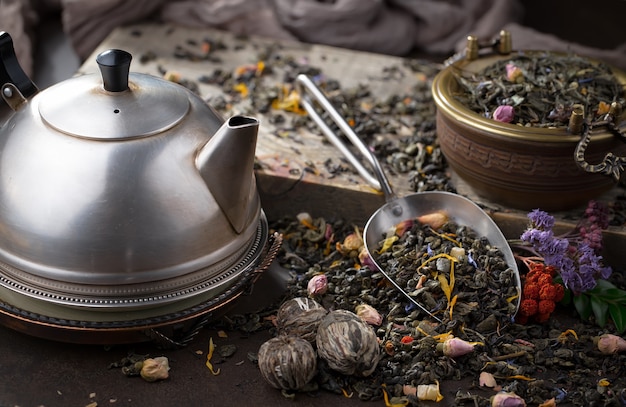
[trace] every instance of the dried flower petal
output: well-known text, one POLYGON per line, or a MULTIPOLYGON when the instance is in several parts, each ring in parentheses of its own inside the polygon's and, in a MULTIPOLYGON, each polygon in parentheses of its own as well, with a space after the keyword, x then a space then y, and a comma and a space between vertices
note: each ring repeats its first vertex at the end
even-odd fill
POLYGON ((500 392, 491 398, 491 407, 526 407, 525 401, 519 396, 512 392, 500 392))
POLYGON ((429 225, 431 228, 436 230, 441 228, 449 219, 447 212, 443 211, 444 210, 440 210, 435 212, 423 215, 418 217, 417 219, 420 223, 429 225))
POLYGON ((163 380, 168 378, 170 369, 168 359, 167 357, 161 356, 163 357, 149 358, 144 360, 140 373, 141 377, 145 380, 149 382, 153 382, 159 380, 163 380))
POLYGON ((342 243, 337 242, 336 249, 343 255, 353 255, 353 253, 355 258, 363 247, 364 247, 364 243, 362 237, 359 233, 352 233, 346 237, 342 243))
POLYGON ((507 79, 511 82, 517 83, 521 83, 523 81, 524 77, 523 71, 518 67, 515 65, 511 63, 505 65, 507 79))
POLYGON ((604 334, 597 338, 596 338, 598 350, 602 353, 607 355, 614 354, 619 352, 626 351, 626 340, 616 335, 610 334, 604 334))
POLYGON ((413 227, 413 221, 411 220, 406 220, 399 222, 395 227, 395 234, 400 237, 409 230, 413 227))
POLYGON ((307 287, 308 294, 312 296, 317 295, 321 295, 326 293, 328 288, 328 282, 326 274, 319 274, 312 277, 309 281, 307 287))
POLYGON ((499 105, 495 110, 493 114, 493 119, 497 121, 502 122, 508 123, 512 122, 515 116, 514 108, 512 106, 504 105, 499 105))
POLYGON ((372 259, 368 251, 364 246, 359 253, 358 258, 359 261, 362 266, 366 266, 370 268, 372 270, 377 270, 378 268, 372 259))
POLYGON ((466 253, 464 248, 460 247, 452 247, 450 250, 450 256, 454 258, 459 261, 464 257, 466 253))
POLYGON ((413 386, 411 385, 403 385, 403 391, 404 395, 408 396, 410 395, 415 396, 418 400, 427 401, 433 401, 437 402, 441 401, 444 397, 440 392, 439 381, 434 384, 413 386))
POLYGON ((414 340, 415 339, 411 336, 407 335, 402 337, 400 342, 403 344, 411 344, 414 340))
POLYGON ((306 212, 302 212, 296 215, 296 217, 299 222, 308 228, 315 228, 314 223, 314 221, 310 214, 306 212))
POLYGON ((392 247, 394 243, 398 240, 398 236, 393 235, 393 236, 388 237, 384 240, 381 248, 378 252, 378 254, 380 254, 384 253, 392 247))
POLYGON ((467 354, 473 352, 476 345, 480 343, 476 342, 470 342, 463 340, 459 338, 454 337, 447 339, 442 343, 437 343, 437 350, 441 352, 445 355, 453 358, 467 354))
POLYGON ((491 373, 482 371, 479 376, 479 385, 482 387, 496 388, 497 384, 495 377, 491 373))
POLYGON ((355 309, 356 315, 369 324, 376 326, 380 326, 383 320, 382 315, 373 307, 367 304, 358 304, 355 309))
POLYGON ((538 405, 538 407, 556 407, 557 405, 556 400, 553 396, 553 398, 549 399, 538 405))
POLYGON ((205 364, 209 370, 210 370, 213 375, 217 375, 220 373, 220 369, 214 370, 213 366, 211 362, 211 359, 215 349, 215 346, 211 336, 209 340, 209 345, 208 349, 206 362, 205 364))
POLYGON ((600 101, 598 105, 597 112, 598 115, 603 115, 608 113, 610 109, 610 104, 607 103, 603 101, 600 101))

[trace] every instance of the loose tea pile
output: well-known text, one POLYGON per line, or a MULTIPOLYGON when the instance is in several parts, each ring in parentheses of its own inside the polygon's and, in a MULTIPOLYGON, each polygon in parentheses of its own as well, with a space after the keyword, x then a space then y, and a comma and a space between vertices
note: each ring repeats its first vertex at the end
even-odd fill
POLYGON ((608 65, 601 63, 594 63, 585 58, 573 55, 562 55, 545 52, 538 54, 519 54, 509 59, 499 61, 488 66, 478 73, 471 73, 461 70, 457 71, 455 75, 460 86, 460 91, 453 96, 470 109, 482 116, 525 126, 544 127, 566 127, 575 105, 583 105, 586 120, 593 122, 609 112, 611 103, 615 102, 624 103, 624 85, 619 82, 608 65), (503 107, 512 108, 505 113, 503 107))
MULTIPOLYGON (((497 326, 504 327, 510 324, 516 312, 521 289, 518 285, 517 271, 512 269, 507 263, 500 249, 491 245, 486 238, 479 237, 471 228, 448 221, 435 230, 431 225, 412 219, 399 223, 391 235, 386 237, 373 251, 376 263, 409 295, 431 312, 440 315, 443 323, 452 323, 481 332, 491 330, 497 326)), ((409 316, 414 320, 426 317, 416 310, 409 316)))
MULTIPOLYGON (((435 125, 435 105, 432 99, 431 88, 432 80, 440 68, 438 64, 419 60, 404 60, 404 66, 390 65, 379 74, 382 81, 393 81, 409 73, 415 78, 414 83, 406 92, 383 97, 373 93, 367 83, 347 89, 337 80, 326 75, 321 68, 310 63, 305 59, 290 55, 278 44, 255 46, 257 64, 241 65, 233 70, 226 70, 220 66, 194 80, 181 77, 165 67, 159 67, 160 72, 170 79, 194 91, 199 92, 198 83, 219 87, 223 93, 207 96, 207 102, 226 117, 233 114, 236 107, 237 113, 255 116, 263 114, 276 130, 272 132, 277 138, 294 139, 294 152, 298 145, 298 129, 308 128, 313 134, 320 134, 319 128, 311 121, 299 105, 299 96, 294 85, 296 76, 305 74, 315 79, 333 105, 372 150, 380 162, 384 163, 388 174, 407 174, 412 191, 440 190, 454 192, 446 168, 445 160, 437 143, 435 125)), ((219 61, 220 53, 225 51, 228 46, 220 41, 193 40, 176 48, 176 56, 181 59, 219 61), (207 54, 188 51, 190 45, 204 42, 211 42, 207 54)), ((355 172, 347 163, 328 160, 324 166, 330 177, 355 172)), ((148 52, 139 59, 144 63, 151 62, 155 57, 148 52)), ((242 47, 241 53, 251 51, 242 47)))
MULTIPOLYGON (((473 406, 490 406, 494 395, 512 402, 518 397, 530 406, 552 401, 559 405, 583 406, 596 405, 622 406, 626 396, 626 378, 623 371, 626 361, 626 354, 603 354, 596 345, 600 336, 607 331, 580 320, 573 310, 557 308, 558 315, 541 324, 520 325, 492 314, 484 313, 482 322, 462 317, 462 306, 454 310, 452 319, 439 323, 423 315, 377 271, 360 265, 355 251, 343 250, 346 241, 354 240, 355 227, 342 221, 318 218, 303 223, 300 219, 285 218, 272 222, 271 228, 284 234, 283 247, 276 260, 291 272, 293 278, 288 285, 285 300, 311 296, 327 309, 355 311, 359 307, 361 317, 375 327, 381 349, 381 358, 372 374, 366 378, 338 373, 322 360, 318 360, 317 371, 306 391, 330 391, 342 396, 350 394, 363 400, 387 400, 390 405, 421 405, 422 400, 442 400, 442 405, 473 406), (322 290, 310 291, 309 281, 323 274, 328 285, 322 290), (309 232, 321 228, 328 231, 320 238, 309 232)), ((484 296, 497 304, 504 296, 495 284, 484 288, 484 296)), ((612 277, 617 286, 626 288, 626 273, 615 270, 612 277)), ((470 312, 483 312, 474 308, 489 308, 489 303, 466 308, 470 312)), ((268 309, 264 313, 275 313, 276 309, 268 309)), ((248 326, 243 318, 240 326, 248 326)))
MULTIPOLYGON (((326 310, 350 310, 375 327, 382 356, 372 374, 366 378, 338 373, 323 360, 319 361, 309 391, 329 391, 342 396, 351 394, 363 400, 385 400, 387 405, 421 405, 420 399, 439 401, 445 393, 443 405, 488 406, 498 390, 502 389, 501 397, 516 395, 532 405, 553 401, 563 406, 624 405, 626 398, 625 355, 605 355, 596 348, 594 339, 607 331, 580 321, 571 310, 557 308, 558 316, 542 324, 518 325, 509 319, 511 303, 496 281, 488 282, 482 294, 494 301, 499 314, 480 311, 491 304, 463 306, 461 301, 452 308, 452 317, 441 323, 425 316, 377 271, 359 263, 358 248, 352 249, 356 228, 339 219, 316 218, 306 222, 292 217, 271 221, 271 229, 284 234, 283 246, 276 261, 292 273, 284 300, 307 297, 315 298, 326 310)), ((259 48, 258 63, 241 67, 233 71, 217 69, 198 79, 200 83, 220 86, 226 95, 212 98, 209 103, 225 115, 239 102, 246 101, 250 114, 267 113, 270 123, 277 126, 276 136, 297 139, 295 129, 309 126, 316 134, 319 129, 300 111, 292 85, 296 76, 301 73, 322 78, 322 87, 333 104, 371 148, 389 173, 410 173, 412 191, 441 190, 453 191, 435 133, 435 108, 430 92, 430 83, 439 67, 420 61, 406 61, 409 69, 425 78, 405 93, 382 99, 371 92, 367 85, 347 89, 338 81, 324 76, 322 70, 287 55, 276 46, 259 48), (283 86, 265 80, 270 77, 280 79, 283 86)), ((278 329, 262 316, 276 315, 278 305, 254 314, 232 316, 225 324, 248 333, 261 329, 278 329)), ((624 201, 613 202, 612 224, 622 226, 625 220, 624 201)), ((181 58, 219 59, 220 46, 209 47, 206 55, 179 53, 181 58)), ((329 162, 325 167, 331 175, 349 171, 345 165, 329 162)), ((625 272, 616 270, 612 276, 617 287, 626 287, 625 272)), ((526 103, 550 113, 542 99, 533 95, 526 103)), ((494 100, 500 95, 493 80, 475 89, 491 89, 494 100)), ((563 82, 563 87, 587 88, 583 81, 563 82)), ((433 299, 434 307, 447 305, 444 295, 433 299)), ((390 67, 380 75, 399 75, 397 67, 390 67)), ((310 372, 295 372, 298 380, 297 388, 310 372)), ((553 115, 560 116, 565 110, 556 106, 553 115)), ((464 299, 464 289, 457 291, 460 299, 464 299)), ((492 111, 481 106, 479 113, 492 111)), ((454 286, 463 287, 458 280, 454 286)))

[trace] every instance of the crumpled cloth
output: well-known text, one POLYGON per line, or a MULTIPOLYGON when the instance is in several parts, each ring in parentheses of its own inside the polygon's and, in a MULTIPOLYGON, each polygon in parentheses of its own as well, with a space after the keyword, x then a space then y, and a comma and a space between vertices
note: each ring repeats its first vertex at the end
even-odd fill
POLYGON ((33 68, 32 39, 32 27, 38 22, 38 16, 34 11, 29 0, 0 0, 0 31, 8 32, 11 37, 18 61, 20 65, 27 75, 31 75, 33 68))
MULTIPOLYGON (((85 60, 113 29, 122 25, 146 21, 160 21, 187 26, 223 29, 238 34, 322 44, 384 54, 403 56, 414 50, 440 55, 449 55, 464 48, 467 35, 471 34, 487 41, 497 36, 501 29, 510 30, 513 40, 513 48, 519 50, 541 50, 568 51, 605 61, 626 71, 626 42, 613 50, 594 48, 566 41, 553 35, 542 33, 521 25, 524 9, 523 0, 236 0, 57 0, 61 9, 64 29, 80 58, 85 60)), ((29 32, 23 27, 33 22, 33 10, 27 7, 32 0, 0 0, 2 7, 1 23, 6 26, 5 10, 16 9, 27 17, 21 19, 23 25, 14 29, 18 32, 29 32)), ((30 44, 25 40, 20 47, 21 55, 28 54, 30 44)), ((19 61, 25 61, 27 57, 22 56, 19 61)))

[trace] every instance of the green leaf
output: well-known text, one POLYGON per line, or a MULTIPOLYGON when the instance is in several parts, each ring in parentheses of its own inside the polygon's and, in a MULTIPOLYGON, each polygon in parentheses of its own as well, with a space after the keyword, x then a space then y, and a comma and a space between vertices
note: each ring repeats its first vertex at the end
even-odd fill
POLYGON ((626 329, 626 307, 621 306, 613 304, 609 304, 608 307, 609 313, 615 325, 617 332, 621 335, 626 329))
POLYGON ((588 320, 591 315, 592 311, 589 297, 585 294, 581 294, 576 296, 572 296, 572 300, 575 307, 578 313, 584 321, 588 320))
POLYGON ((618 302, 626 301, 626 291, 614 288, 609 288, 611 289, 602 290, 597 293, 593 292, 589 292, 592 295, 600 297, 606 301, 620 303, 618 302))
POLYGON ((598 288, 603 289, 601 290, 610 289, 617 289, 615 288, 617 287, 607 280, 601 279, 600 279, 596 281, 596 288, 595 286, 594 290, 598 288))
POLYGON ((570 290, 569 289, 565 289, 564 292, 564 296, 562 300, 559 302, 563 305, 568 305, 571 303, 572 299, 572 295, 570 290))
POLYGON ((590 297, 591 307, 596 320, 596 324, 603 328, 606 324, 608 319, 608 314, 609 304, 594 296, 590 297))

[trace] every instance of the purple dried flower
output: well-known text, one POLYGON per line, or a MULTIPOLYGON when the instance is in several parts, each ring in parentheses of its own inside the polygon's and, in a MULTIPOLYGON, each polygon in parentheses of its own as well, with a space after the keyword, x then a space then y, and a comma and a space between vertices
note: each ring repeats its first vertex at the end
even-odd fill
MULTIPOLYGON (((596 226, 587 229, 579 226, 580 235, 570 234, 569 238, 554 236, 552 229, 554 225, 554 217, 539 209, 535 209, 527 215, 531 222, 531 227, 521 235, 521 240, 531 244, 536 252, 542 257, 545 264, 556 267, 565 286, 575 294, 579 294, 595 287, 597 279, 605 279, 609 277, 612 271, 610 267, 603 267, 602 262, 602 257, 597 254, 596 248, 601 246, 601 230, 596 226), (585 237, 581 238, 583 231, 587 231, 585 237)), ((598 209, 598 205, 589 206, 588 208, 598 209)), ((589 215, 588 211, 586 220, 589 220, 589 215)))
POLYGON ((554 225, 555 221, 554 217, 550 215, 546 212, 539 209, 535 209, 527 215, 531 222, 534 228, 545 230, 551 230, 554 225))
POLYGON ((556 258, 567 255, 568 250, 570 246, 570 242, 566 239, 562 238, 553 237, 542 246, 537 248, 545 257, 549 257, 556 258))
POLYGON ((544 250, 540 249, 546 247, 551 244, 551 243, 554 238, 552 230, 543 230, 532 228, 526 230, 521 236, 521 240, 529 243, 538 248, 539 252, 544 250))

